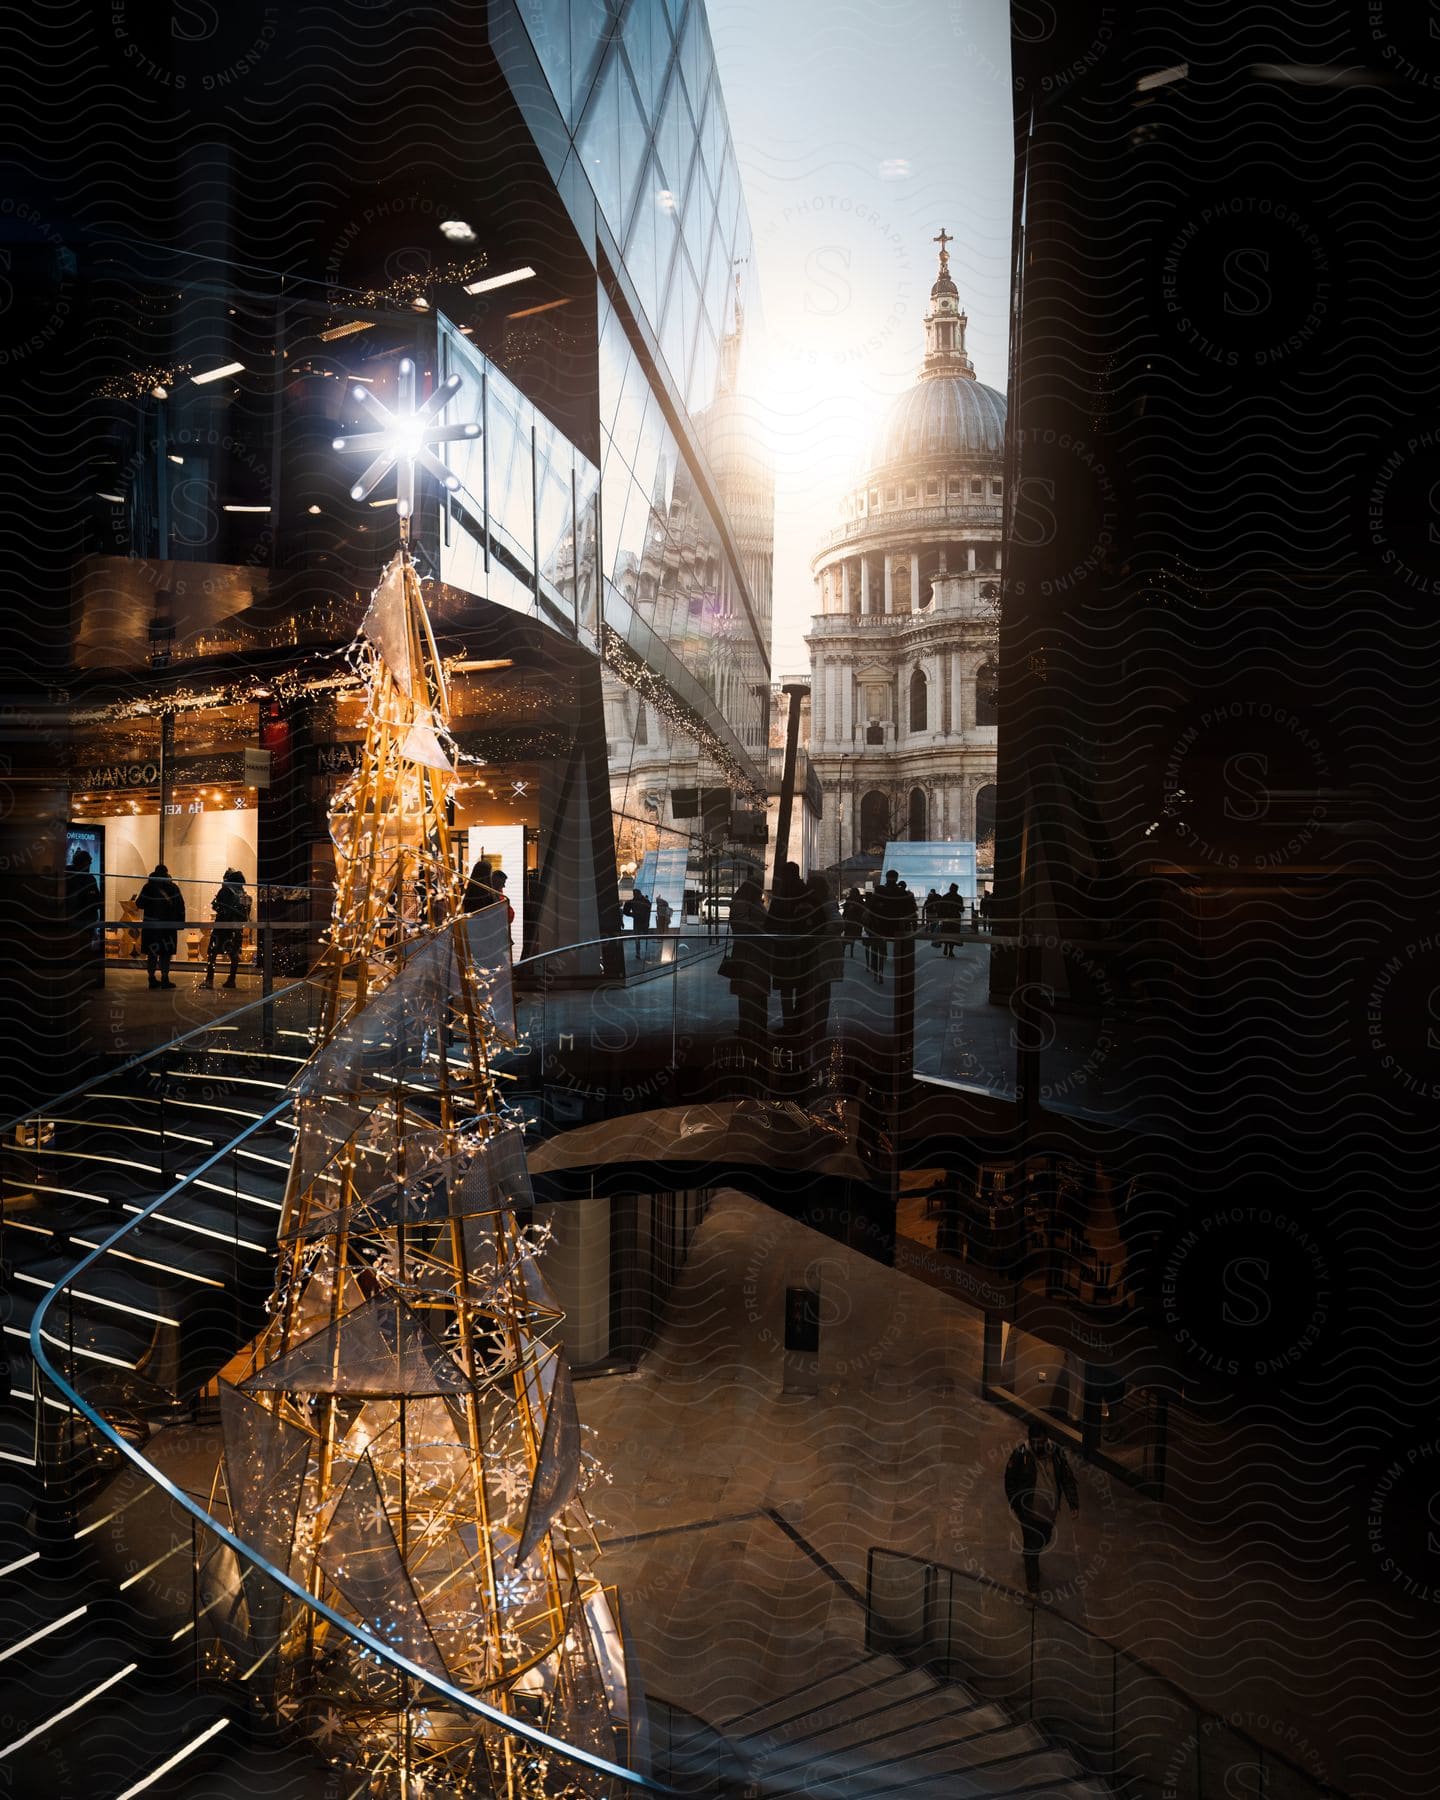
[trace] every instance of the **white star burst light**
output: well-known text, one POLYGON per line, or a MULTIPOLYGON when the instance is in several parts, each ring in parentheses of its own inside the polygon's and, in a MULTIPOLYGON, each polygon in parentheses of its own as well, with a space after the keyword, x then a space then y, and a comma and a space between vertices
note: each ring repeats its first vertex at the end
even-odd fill
POLYGON ((459 374, 451 374, 419 408, 415 403, 415 363, 409 357, 400 360, 398 376, 398 411, 393 412, 364 386, 352 385, 351 394, 377 422, 377 429, 334 439, 333 447, 340 452, 370 454, 375 457, 350 490, 352 499, 366 500, 393 466, 396 470, 397 512, 402 519, 408 519, 413 511, 417 465, 432 475, 450 492, 459 489, 460 481, 433 452, 431 446, 479 437, 480 424, 442 425, 439 418, 445 406, 463 385, 459 374))

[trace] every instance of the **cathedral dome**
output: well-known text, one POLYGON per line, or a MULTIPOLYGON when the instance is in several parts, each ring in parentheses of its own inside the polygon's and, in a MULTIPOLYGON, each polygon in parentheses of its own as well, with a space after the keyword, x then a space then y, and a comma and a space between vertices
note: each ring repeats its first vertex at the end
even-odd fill
POLYGON ((934 458, 961 460, 972 457, 1000 459, 1003 455, 1007 405, 1004 396, 968 375, 929 374, 897 399, 877 436, 872 461, 876 468, 912 460, 934 458))

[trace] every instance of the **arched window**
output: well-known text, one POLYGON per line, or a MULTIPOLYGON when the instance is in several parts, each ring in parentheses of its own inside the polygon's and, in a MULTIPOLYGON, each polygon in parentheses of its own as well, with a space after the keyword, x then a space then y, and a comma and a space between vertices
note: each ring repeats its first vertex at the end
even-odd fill
POLYGON ((975 718, 977 726, 993 726, 997 724, 998 671, 993 663, 987 662, 976 672, 975 685, 975 718))
POLYGON ((860 808, 860 851, 865 854, 882 854, 889 838, 890 816, 890 803, 887 794, 873 789, 862 797, 860 808))
POLYGON ((928 729, 928 682, 923 670, 917 667, 911 674, 909 690, 909 724, 911 732, 922 732, 928 729))
POLYGON ((978 790, 975 800, 974 842, 978 845, 992 843, 995 835, 996 797, 997 790, 995 784, 990 783, 978 790))
POLYGON ((928 837, 928 814, 927 797, 923 788, 915 787, 910 790, 908 812, 908 834, 910 842, 926 842, 928 837))

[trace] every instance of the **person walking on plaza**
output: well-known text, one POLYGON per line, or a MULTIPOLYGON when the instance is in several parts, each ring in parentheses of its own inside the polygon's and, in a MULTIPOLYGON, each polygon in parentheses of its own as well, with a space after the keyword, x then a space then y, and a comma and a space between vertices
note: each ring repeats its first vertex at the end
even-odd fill
POLYGON ((1004 1487, 1008 1503, 1020 1527, 1022 1556, 1028 1591, 1033 1594, 1040 1592, 1040 1555, 1054 1540, 1056 1518, 1062 1497, 1073 1515, 1078 1514, 1078 1485, 1061 1447, 1049 1441, 1039 1425, 1030 1425, 1026 1442, 1014 1448, 1004 1470, 1004 1487))
POLYGON ((773 985, 780 997, 782 1024, 788 1028, 796 1027, 800 1019, 802 989, 805 983, 810 931, 811 901, 797 864, 791 861, 784 864, 774 883, 769 914, 769 928, 773 935, 772 952, 773 985))
POLYGON ((244 925, 251 915, 251 897, 246 889, 243 873, 237 868, 227 868, 220 886, 210 904, 215 923, 210 932, 205 976, 199 986, 213 990, 217 958, 229 958, 230 972, 222 986, 236 988, 239 962, 243 943, 244 925))
POLYGON ((932 887, 927 894, 921 912, 921 920, 926 931, 934 931, 939 921, 939 913, 940 897, 936 889, 932 887))
POLYGON ((755 1061, 768 1037, 768 1000, 771 978, 768 931, 769 923, 758 882, 747 878, 732 893, 729 911, 730 944, 718 968, 738 1000, 738 1028, 743 1050, 755 1061))
POLYGON ((844 902, 842 910, 844 945, 844 954, 847 959, 853 956, 856 944, 860 941, 864 930, 865 906, 863 897, 859 889, 852 887, 844 902))
POLYGON ((984 891, 979 902, 979 909, 980 929, 988 933, 992 928, 992 896, 991 889, 987 887, 984 891))
POLYGON ((884 882, 870 897, 867 939, 871 970, 878 984, 884 983, 884 969, 890 942, 914 932, 916 924, 916 911, 913 897, 899 880, 897 870, 887 870, 884 882))
POLYGON ((802 982, 801 1005, 802 1036, 809 1047, 817 1044, 828 1034, 833 984, 843 979, 842 925, 840 912, 831 896, 829 885, 823 877, 814 874, 807 882, 805 889, 809 907, 810 943, 802 982))
POLYGON ((669 931, 673 914, 673 909, 667 899, 663 895, 656 898, 654 911, 655 929, 658 934, 664 934, 669 931))
POLYGON ((170 965, 178 944, 178 928, 186 919, 184 900, 179 888, 170 877, 167 866, 163 862, 156 865, 135 899, 143 919, 141 938, 147 966, 149 988, 170 988, 174 986, 169 977, 170 965))
POLYGON ((936 926, 943 957, 953 959, 956 942, 963 930, 965 909, 963 897, 959 893, 958 884, 952 883, 945 895, 938 898, 936 905, 936 926))

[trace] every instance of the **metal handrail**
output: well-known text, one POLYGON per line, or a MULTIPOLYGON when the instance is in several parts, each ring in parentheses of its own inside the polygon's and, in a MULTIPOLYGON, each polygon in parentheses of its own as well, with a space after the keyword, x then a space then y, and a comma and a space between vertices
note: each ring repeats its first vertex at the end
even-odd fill
POLYGON ((15 1127, 32 1120, 42 1120, 100 1083, 116 1079, 147 1062, 179 1048, 193 1039, 230 1028, 230 1022, 247 1013, 270 1006, 307 984, 303 977, 252 1001, 230 1009, 220 1018, 210 1020, 162 1044, 139 1053, 117 1066, 89 1076, 87 1080, 36 1106, 31 1106, 0 1124, 0 1136, 10 1137, 15 1127))
POLYGON ((292 1103, 288 1094, 95 1247, 46 1292, 32 1318, 29 1334, 31 1353, 38 1368, 59 1394, 136 1467, 151 1484, 164 1492, 196 1521, 294 1599, 345 1634, 379 1662, 464 1711, 548 1751, 625 1783, 632 1791, 677 1796, 679 1791, 576 1745, 568 1744, 528 1721, 508 1715, 429 1672, 340 1613, 272 1563, 202 1507, 109 1424, 57 1370, 48 1356, 42 1330, 50 1309, 64 1291, 93 1264, 257 1132, 272 1124, 292 1103))
POLYGON ((1124 1657, 1179 1700, 1195 1714, 1197 1721, 1218 1723, 1265 1759, 1281 1764, 1316 1793, 1330 1800, 1351 1800, 1344 1790, 1316 1777, 1285 1754, 1264 1744, 1220 1714, 1200 1704, 1173 1680, 1128 1649, 1081 1624, 1034 1594, 1024 1594, 985 1574, 957 1568, 928 1557, 873 1544, 867 1549, 865 1607, 867 1628, 876 1609, 873 1602, 875 1557, 885 1557, 963 1579, 1013 1601, 1022 1613, 1030 1614, 1032 1634, 1034 1613, 1043 1612, 1118 1657, 1124 1657))

